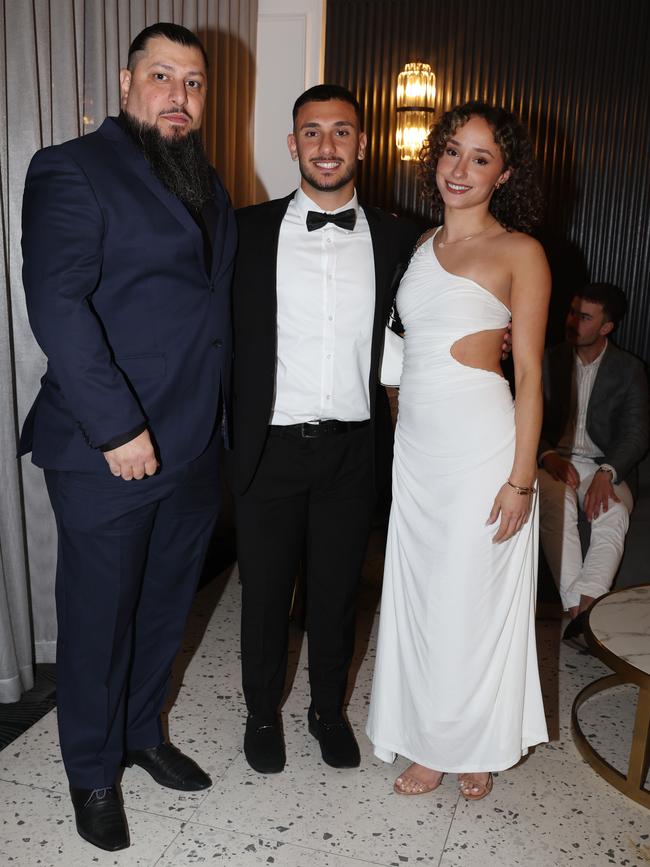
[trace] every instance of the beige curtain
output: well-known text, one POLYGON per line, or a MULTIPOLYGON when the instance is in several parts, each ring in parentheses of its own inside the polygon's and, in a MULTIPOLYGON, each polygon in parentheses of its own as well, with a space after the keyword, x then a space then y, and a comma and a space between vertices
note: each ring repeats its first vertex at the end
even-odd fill
POLYGON ((156 21, 170 21, 188 26, 203 40, 210 58, 209 90, 205 129, 206 148, 237 206, 253 202, 254 180, 252 128, 255 72, 254 67, 258 0, 54 0, 0 0, 0 75, 7 83, 0 90, 0 116, 3 120, 0 148, 0 393, 0 702, 11 702, 32 685, 32 661, 54 661, 56 634, 54 599, 56 533, 40 470, 33 467, 28 459, 15 460, 17 433, 35 395, 46 363, 30 332, 21 282, 20 217, 23 183, 29 161, 36 150, 98 128, 105 116, 118 113, 118 70, 126 61, 128 46, 137 32, 156 21))

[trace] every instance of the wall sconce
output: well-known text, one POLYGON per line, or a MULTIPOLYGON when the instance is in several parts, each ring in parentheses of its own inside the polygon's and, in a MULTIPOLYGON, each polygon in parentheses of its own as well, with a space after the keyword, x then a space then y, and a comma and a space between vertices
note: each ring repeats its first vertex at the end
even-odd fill
POLYGON ((397 81, 397 120, 396 143, 403 161, 417 159, 423 143, 428 133, 433 117, 436 91, 434 74, 429 64, 413 62, 406 64, 403 71, 399 73, 397 81))

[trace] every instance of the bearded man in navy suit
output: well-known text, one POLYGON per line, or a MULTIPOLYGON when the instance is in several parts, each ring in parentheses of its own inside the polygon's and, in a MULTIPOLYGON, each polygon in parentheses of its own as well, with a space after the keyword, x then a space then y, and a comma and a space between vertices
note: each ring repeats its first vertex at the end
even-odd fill
POLYGON ((185 790, 205 789, 212 782, 196 763, 164 740, 160 719, 170 674, 218 510, 218 457, 228 405, 231 350, 230 283, 237 234, 228 197, 205 156, 199 136, 207 89, 207 56, 196 35, 178 25, 158 23, 140 32, 129 49, 128 67, 120 71, 121 114, 105 120, 96 133, 37 152, 28 170, 23 207, 23 273, 30 323, 49 364, 21 437, 21 454, 31 451, 34 464, 43 467, 58 529, 57 600, 58 625, 57 690, 60 742, 80 835, 96 846, 113 851, 129 845, 128 829, 116 781, 121 764, 142 766, 163 786, 185 790))

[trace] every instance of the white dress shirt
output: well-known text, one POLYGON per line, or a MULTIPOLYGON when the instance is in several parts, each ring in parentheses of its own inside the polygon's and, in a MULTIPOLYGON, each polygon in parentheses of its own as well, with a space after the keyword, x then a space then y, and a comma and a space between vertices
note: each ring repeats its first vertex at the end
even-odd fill
MULTIPOLYGON (((586 427, 587 411, 594 383, 602 360, 607 349, 607 342, 600 354, 590 363, 584 364, 575 350, 573 354, 574 358, 573 362, 570 410, 566 428, 555 450, 564 457, 569 458, 573 457, 592 460, 605 455, 589 436, 586 427)), ((600 464, 612 472, 613 481, 616 481, 616 471, 608 464, 600 464)), ((546 452, 540 456, 540 460, 548 453, 546 452)))
POLYGON ((352 208, 358 212, 354 230, 343 229, 331 223, 310 232, 305 228, 308 210, 324 211, 299 188, 288 207, 280 229, 277 263, 277 358, 275 391, 271 424, 284 425, 329 419, 360 421, 370 417, 369 380, 375 299, 375 279, 372 241, 367 220, 357 201, 356 192, 350 201, 332 213, 352 208))

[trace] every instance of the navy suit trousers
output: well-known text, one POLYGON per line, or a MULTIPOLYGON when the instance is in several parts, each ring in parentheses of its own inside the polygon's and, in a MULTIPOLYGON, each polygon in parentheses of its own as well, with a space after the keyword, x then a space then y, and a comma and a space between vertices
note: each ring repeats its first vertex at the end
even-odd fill
POLYGON ((125 750, 157 746, 164 738, 159 718, 169 684, 172 663, 178 649, 218 511, 220 437, 215 434, 207 450, 189 465, 163 470, 155 477, 129 481, 113 477, 107 468, 104 474, 45 470, 45 476, 59 531, 56 594, 58 625, 57 664, 57 698, 59 730, 63 760, 71 786, 93 789, 113 785, 125 750))

